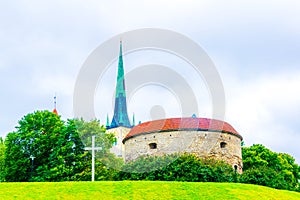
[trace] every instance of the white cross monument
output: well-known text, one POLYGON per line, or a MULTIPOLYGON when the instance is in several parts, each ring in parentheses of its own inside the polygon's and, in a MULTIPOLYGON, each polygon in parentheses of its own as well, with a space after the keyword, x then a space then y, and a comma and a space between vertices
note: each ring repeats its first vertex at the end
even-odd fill
POLYGON ((92 147, 85 147, 85 150, 91 150, 92 152, 92 181, 94 181, 95 173, 95 151, 98 150, 102 150, 102 147, 95 147, 95 135, 93 135, 92 138, 92 147))

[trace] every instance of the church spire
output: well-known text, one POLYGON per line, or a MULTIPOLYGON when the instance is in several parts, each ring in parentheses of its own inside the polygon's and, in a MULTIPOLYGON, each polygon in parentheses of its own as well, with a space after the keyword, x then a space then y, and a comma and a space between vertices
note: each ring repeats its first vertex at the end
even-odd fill
POLYGON ((58 113, 56 109, 56 94, 54 97, 54 106, 53 113, 57 115, 58 115, 58 113))
POLYGON ((120 50, 119 54, 118 67, 117 82, 115 96, 115 100, 114 115, 111 124, 108 128, 113 128, 121 126, 128 127, 132 127, 129 121, 128 115, 127 112, 126 95, 125 88, 124 69, 123 64, 122 45, 122 40, 120 40, 120 50))

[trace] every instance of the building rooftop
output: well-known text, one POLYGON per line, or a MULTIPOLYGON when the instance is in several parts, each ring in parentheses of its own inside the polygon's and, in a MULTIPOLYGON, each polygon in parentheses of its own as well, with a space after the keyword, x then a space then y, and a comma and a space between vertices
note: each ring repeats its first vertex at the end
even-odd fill
POLYGON ((123 143, 130 138, 140 135, 157 132, 173 131, 188 130, 212 131, 221 132, 230 134, 234 135, 238 137, 242 140, 243 139, 241 135, 229 124, 226 122, 219 120, 204 118, 195 118, 191 117, 193 118, 171 118, 158 120, 150 121, 136 125, 131 130, 126 136, 123 141, 123 143))
POLYGON ((52 112, 57 115, 58 115, 58 113, 55 107, 52 112))

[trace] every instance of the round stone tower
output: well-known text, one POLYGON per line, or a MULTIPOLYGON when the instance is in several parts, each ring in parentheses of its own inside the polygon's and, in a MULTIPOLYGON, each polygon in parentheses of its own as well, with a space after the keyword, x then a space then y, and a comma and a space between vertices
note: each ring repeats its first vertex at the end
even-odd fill
POLYGON ((177 153, 191 153, 202 158, 211 158, 224 161, 232 166, 238 173, 242 173, 242 161, 241 146, 242 136, 229 124, 224 121, 204 118, 168 118, 170 119, 165 119, 146 122, 133 127, 123 140, 125 147, 125 160, 126 162, 137 158, 144 155, 157 155, 155 156, 177 153))

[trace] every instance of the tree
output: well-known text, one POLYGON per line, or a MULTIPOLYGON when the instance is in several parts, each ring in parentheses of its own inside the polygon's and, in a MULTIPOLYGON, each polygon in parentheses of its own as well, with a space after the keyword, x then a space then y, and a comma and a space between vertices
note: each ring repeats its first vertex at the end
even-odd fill
POLYGON ((84 153, 83 146, 77 132, 74 122, 70 121, 66 123, 60 119, 60 117, 53 113, 48 111, 37 111, 23 117, 16 128, 16 131, 8 134, 5 141, 6 150, 5 155, 5 179, 8 181, 55 181, 70 180, 73 173, 73 169, 84 153))
MULTIPOLYGON (((95 180, 112 180, 114 173, 116 173, 118 169, 120 169, 123 164, 123 160, 121 158, 117 158, 114 154, 110 152, 113 144, 116 140, 114 134, 110 133, 106 133, 106 128, 97 120, 93 120, 88 122, 81 119, 75 119, 74 122, 80 137, 87 148, 92 146, 91 142, 93 134, 95 137, 95 147, 101 147, 102 149, 96 152, 95 167, 95 180)), ((91 169, 91 162, 86 169, 85 176, 89 176, 89 181, 91 176, 91 169)), ((90 158, 89 162, 92 160, 90 158)))
POLYGON ((106 153, 110 150, 113 144, 116 140, 114 134, 108 134, 104 132, 106 132, 106 128, 102 125, 101 126, 99 120, 93 120, 88 122, 83 120, 84 119, 75 119, 74 122, 78 131, 80 137, 84 145, 89 147, 92 146, 91 141, 92 135, 96 136, 95 139, 95 145, 97 146, 101 146, 102 150, 98 152, 106 153))
POLYGON ((5 167, 4 169, 5 165, 4 159, 5 153, 5 145, 3 140, 1 136, 0 138, 0 182, 4 181, 4 173, 5 167))
POLYGON ((258 184, 281 189, 295 190, 299 189, 299 184, 298 180, 300 179, 300 167, 295 163, 295 159, 291 156, 287 154, 283 153, 279 153, 273 152, 267 148, 260 144, 256 144, 250 147, 242 147, 243 167, 244 172, 239 181, 247 183, 258 184))
POLYGON ((63 137, 58 138, 57 146, 50 155, 50 163, 52 174, 52 180, 58 181, 61 180, 75 180, 76 174, 80 173, 85 170, 85 165, 86 159, 88 152, 84 152, 84 146, 78 134, 77 129, 75 124, 75 120, 68 120, 62 134, 63 137))

